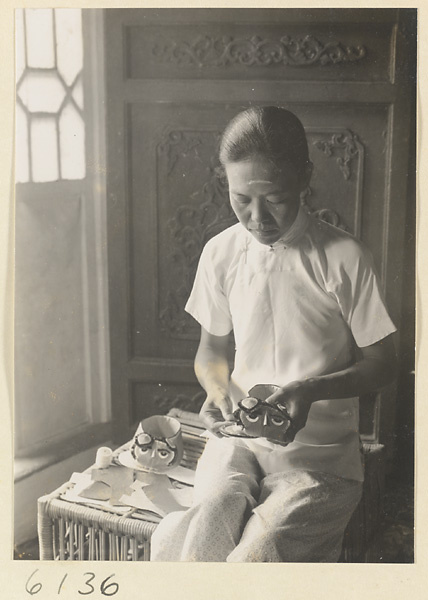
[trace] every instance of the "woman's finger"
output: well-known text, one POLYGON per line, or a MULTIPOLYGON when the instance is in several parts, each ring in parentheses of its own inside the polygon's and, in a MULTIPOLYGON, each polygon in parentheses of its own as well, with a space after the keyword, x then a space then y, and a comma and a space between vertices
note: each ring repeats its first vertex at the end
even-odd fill
POLYGON ((222 415, 225 421, 234 421, 234 415, 233 415, 231 402, 229 398, 225 398, 219 403, 219 407, 222 415))
POLYGON ((208 428, 212 427, 222 419, 221 413, 222 412, 218 411, 213 412, 212 410, 207 409, 201 411, 200 416, 203 421, 207 426, 208 428))
POLYGON ((267 403, 273 405, 281 404, 285 407, 285 396, 283 390, 279 389, 281 390, 276 391, 264 401, 267 403))
POLYGON ((224 424, 224 419, 221 410, 218 408, 207 407, 202 409, 200 413, 200 417, 207 429, 219 437, 221 437, 218 431, 220 427, 224 424))

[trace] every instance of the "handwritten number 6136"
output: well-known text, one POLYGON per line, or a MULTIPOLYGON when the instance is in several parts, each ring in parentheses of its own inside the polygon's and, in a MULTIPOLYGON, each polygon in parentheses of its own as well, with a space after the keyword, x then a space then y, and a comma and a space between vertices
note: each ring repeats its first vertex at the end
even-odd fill
MULTIPOLYGON (((113 596, 119 591, 119 584, 112 581, 108 583, 114 576, 114 573, 101 582, 100 587, 100 592, 105 596, 113 596)), ((32 596, 40 592, 43 587, 41 582, 30 583, 31 581, 39 569, 36 569, 30 576, 26 582, 25 586, 26 592, 32 596)), ((95 587, 91 583, 96 577, 95 573, 91 572, 86 572, 82 575, 87 578, 84 585, 85 585, 87 589, 81 590, 79 588, 78 593, 81 595, 90 595, 95 591, 95 587)), ((62 579, 58 588, 57 594, 60 594, 64 583, 68 575, 69 574, 65 574, 62 579)))

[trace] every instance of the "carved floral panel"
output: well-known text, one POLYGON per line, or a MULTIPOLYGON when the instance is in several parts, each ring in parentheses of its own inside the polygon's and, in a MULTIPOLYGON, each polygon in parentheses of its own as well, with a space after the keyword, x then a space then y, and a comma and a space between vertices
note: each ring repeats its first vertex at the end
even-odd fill
POLYGON ((228 226, 237 222, 229 203, 225 180, 219 176, 216 150, 219 136, 219 132, 172 131, 165 136, 158 146, 158 171, 160 179, 158 193, 162 203, 169 205, 175 201, 170 198, 178 193, 179 199, 165 230, 161 234, 160 243, 169 249, 164 260, 166 271, 159 279, 161 287, 160 318, 161 330, 171 336, 182 338, 198 336, 198 329, 193 324, 191 319, 183 310, 191 289, 201 251, 208 239, 228 226), (161 284, 168 280, 166 287, 161 284), (192 182, 189 188, 188 181, 192 182))
POLYGON ((393 31, 390 24, 366 23, 363 28, 355 24, 334 24, 329 29, 312 23, 289 23, 282 13, 282 22, 253 24, 223 22, 204 24, 197 28, 184 23, 159 27, 154 25, 140 26, 129 26, 126 31, 127 39, 127 74, 132 79, 156 78, 215 79, 263 79, 278 76, 288 79, 341 80, 363 80, 376 81, 389 79, 393 31))
POLYGON ((152 48, 152 55, 161 63, 169 63, 179 67, 195 66, 200 67, 227 67, 231 65, 256 66, 304 67, 317 64, 321 66, 357 61, 363 59, 366 54, 366 48, 362 46, 352 47, 337 40, 331 41, 323 41, 312 35, 298 36, 285 34, 277 38, 264 38, 256 35, 251 37, 237 36, 220 36, 198 35, 188 41, 176 41, 172 39, 162 38, 156 41, 152 48))

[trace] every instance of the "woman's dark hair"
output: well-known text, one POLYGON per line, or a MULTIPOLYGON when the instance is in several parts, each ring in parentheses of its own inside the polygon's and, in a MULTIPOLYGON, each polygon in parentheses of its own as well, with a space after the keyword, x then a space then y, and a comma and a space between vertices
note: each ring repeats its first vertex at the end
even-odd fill
POLYGON ((298 177, 302 177, 309 162, 308 146, 304 129, 299 119, 291 112, 283 108, 272 106, 266 107, 252 107, 236 115, 227 126, 221 138, 219 156, 220 162, 223 166, 228 163, 242 161, 255 156, 263 156, 270 160, 279 168, 284 162, 291 163, 296 169, 298 177))

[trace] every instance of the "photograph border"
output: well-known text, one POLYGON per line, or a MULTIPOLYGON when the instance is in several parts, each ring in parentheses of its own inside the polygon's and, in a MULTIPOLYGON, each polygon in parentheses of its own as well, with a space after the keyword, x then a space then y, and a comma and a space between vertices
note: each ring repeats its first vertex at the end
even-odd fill
MULTIPOLYGON (((248 598, 257 595, 274 599, 291 597, 295 600, 344 597, 351 600, 362 597, 393 600, 406 596, 421 600, 425 597, 428 581, 427 503, 422 499, 428 470, 424 437, 428 410, 422 395, 428 384, 428 360, 426 323, 423 319, 424 299, 428 291, 428 271, 422 264, 428 250, 425 242, 427 202, 421 186, 428 165, 427 152, 422 146, 424 134, 422 117, 427 84, 428 62, 428 2, 421 0, 403 6, 403 2, 330 2, 328 7, 321 2, 255 2, 142 2, 126 2, 126 6, 111 2, 17 2, 8 0, 0 6, 1 26, 0 54, 2 58, 0 91, 1 107, 0 118, 2 137, 0 182, 3 200, 0 205, 0 302, 3 317, 0 321, 0 333, 2 344, 0 391, 4 412, 0 450, 2 473, 0 490, 3 501, 0 517, 4 542, 0 549, 0 575, 5 598, 28 598, 30 589, 39 581, 42 587, 35 598, 77 598, 86 578, 84 573, 95 573, 94 581, 103 582, 113 573, 121 588, 113 598, 155 598, 161 600, 200 598, 207 600, 222 598, 248 598), (417 245, 417 339, 416 344, 417 364, 422 368, 416 379, 416 486, 417 494, 416 509, 415 564, 251 564, 189 564, 81 562, 69 563, 13 560, 13 342, 14 230, 13 120, 14 110, 14 65, 13 10, 17 8, 64 8, 74 6, 81 8, 234 8, 418 8, 418 63, 417 245), (58 594, 60 582, 66 573, 69 578, 58 594), (28 585, 28 579, 37 569, 37 576, 28 585)), ((97 589, 90 597, 105 597, 97 589)))

